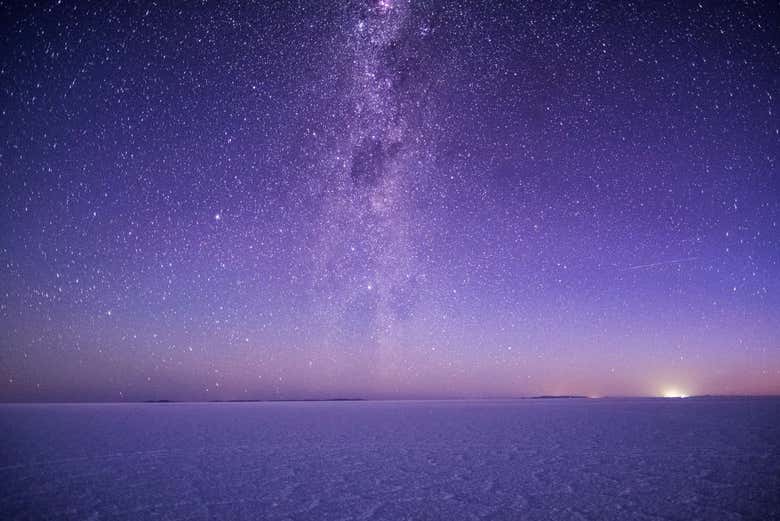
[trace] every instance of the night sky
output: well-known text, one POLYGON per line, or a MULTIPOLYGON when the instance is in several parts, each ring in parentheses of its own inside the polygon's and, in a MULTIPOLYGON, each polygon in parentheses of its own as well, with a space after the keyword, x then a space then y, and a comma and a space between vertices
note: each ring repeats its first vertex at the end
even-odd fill
POLYGON ((280 398, 524 396, 542 394, 627 395, 780 393, 780 208, 778 95, 780 52, 777 3, 579 2, 317 2, 92 4, 65 1, 0 3, 0 400, 191 400, 280 398))

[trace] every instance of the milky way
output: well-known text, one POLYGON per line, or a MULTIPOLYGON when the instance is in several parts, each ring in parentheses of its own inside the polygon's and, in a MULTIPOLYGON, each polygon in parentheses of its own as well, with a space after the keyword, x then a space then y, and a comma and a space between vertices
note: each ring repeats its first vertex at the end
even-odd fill
POLYGON ((379 1, 339 3, 169 6, 131 4, 108 7, 66 2, 2 6, 4 26, 0 56, 2 214, 0 284, 0 398, 8 400, 88 400, 463 396, 550 394, 776 393, 780 391, 780 192, 777 168, 778 9, 774 5, 581 4, 379 1))
POLYGON ((416 194, 425 188, 431 168, 427 141, 421 131, 424 121, 426 91, 430 88, 429 74, 421 73, 423 48, 430 29, 411 15, 409 5, 388 3, 361 8, 344 40, 345 60, 334 67, 347 78, 343 94, 345 102, 343 133, 325 170, 322 229, 318 254, 319 279, 325 287, 326 306, 335 312, 334 330, 354 329, 355 324, 364 329, 367 338, 359 340, 368 349, 377 348, 371 366, 382 372, 396 370, 399 362, 395 349, 399 340, 396 333, 404 319, 412 315, 425 282, 426 267, 418 247, 425 239, 423 227, 427 224, 414 207, 416 194))

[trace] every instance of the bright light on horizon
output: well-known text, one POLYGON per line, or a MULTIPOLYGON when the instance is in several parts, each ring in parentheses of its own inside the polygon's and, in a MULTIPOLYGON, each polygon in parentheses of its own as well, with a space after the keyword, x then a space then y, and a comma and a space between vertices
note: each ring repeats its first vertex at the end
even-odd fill
POLYGON ((666 398, 687 398, 688 396, 689 395, 683 393, 680 391, 676 389, 669 389, 665 391, 664 390, 663 397, 666 398))

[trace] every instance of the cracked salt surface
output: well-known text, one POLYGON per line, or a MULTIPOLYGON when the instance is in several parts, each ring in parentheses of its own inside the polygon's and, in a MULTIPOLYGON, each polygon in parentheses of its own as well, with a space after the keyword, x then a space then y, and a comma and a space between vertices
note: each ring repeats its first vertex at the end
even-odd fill
POLYGON ((716 398, 679 400, 644 399, 356 402, 161 404, 0 405, 0 516, 4 519, 114 519, 423 520, 607 520, 611 519, 690 520, 780 519, 780 398, 716 398))

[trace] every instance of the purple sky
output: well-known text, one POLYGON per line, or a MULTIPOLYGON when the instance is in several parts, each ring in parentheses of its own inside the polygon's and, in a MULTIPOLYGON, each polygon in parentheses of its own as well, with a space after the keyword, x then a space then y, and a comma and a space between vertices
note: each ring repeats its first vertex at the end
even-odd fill
POLYGON ((495 396, 547 394, 623 395, 780 393, 780 184, 777 167, 779 54, 776 3, 603 3, 425 2, 239 3, 90 5, 68 0, 35 4, 3 3, 0 54, 0 241, 0 400, 83 400, 495 396))

